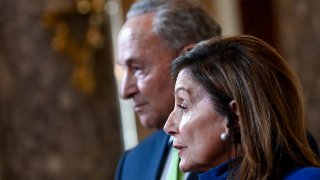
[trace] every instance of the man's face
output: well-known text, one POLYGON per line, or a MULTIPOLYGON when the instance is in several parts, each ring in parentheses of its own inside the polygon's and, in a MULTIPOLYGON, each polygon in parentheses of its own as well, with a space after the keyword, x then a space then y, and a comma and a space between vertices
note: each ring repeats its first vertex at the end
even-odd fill
POLYGON ((161 44, 159 37, 156 36, 152 30, 153 14, 144 14, 128 19, 120 31, 118 39, 118 59, 117 63, 124 68, 124 74, 121 89, 121 98, 126 99, 133 99, 134 109, 138 116, 143 126, 150 128, 162 128, 174 105, 173 86, 169 70, 169 66, 171 61, 175 56, 173 52, 161 44))

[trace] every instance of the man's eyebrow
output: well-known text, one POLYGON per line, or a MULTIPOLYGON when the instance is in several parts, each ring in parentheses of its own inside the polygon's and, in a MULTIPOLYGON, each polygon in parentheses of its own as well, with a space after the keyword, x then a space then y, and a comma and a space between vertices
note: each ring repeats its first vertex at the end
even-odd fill
POLYGON ((121 65, 129 65, 135 62, 134 58, 130 58, 126 60, 122 63, 120 63, 119 59, 118 61, 117 59, 116 64, 121 65))

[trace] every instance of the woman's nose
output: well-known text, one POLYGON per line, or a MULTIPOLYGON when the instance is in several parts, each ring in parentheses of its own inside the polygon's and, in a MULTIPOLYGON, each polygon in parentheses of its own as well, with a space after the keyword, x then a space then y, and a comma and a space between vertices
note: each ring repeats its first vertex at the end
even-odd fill
POLYGON ((168 134, 172 136, 174 136, 179 133, 179 122, 178 122, 176 117, 175 114, 175 110, 173 110, 169 116, 166 122, 164 127, 164 131, 168 134))

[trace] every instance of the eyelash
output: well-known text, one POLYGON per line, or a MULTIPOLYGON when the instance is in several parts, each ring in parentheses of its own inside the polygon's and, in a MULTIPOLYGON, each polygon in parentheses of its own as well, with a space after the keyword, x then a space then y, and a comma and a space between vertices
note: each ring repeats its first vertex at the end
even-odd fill
POLYGON ((177 107, 184 111, 184 112, 188 110, 188 108, 184 105, 181 104, 180 106, 178 103, 177 107))

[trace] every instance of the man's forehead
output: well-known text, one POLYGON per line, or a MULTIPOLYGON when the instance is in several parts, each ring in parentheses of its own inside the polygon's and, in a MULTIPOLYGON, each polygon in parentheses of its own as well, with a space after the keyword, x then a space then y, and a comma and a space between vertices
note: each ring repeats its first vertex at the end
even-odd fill
POLYGON ((128 45, 133 43, 138 44, 142 43, 143 44, 147 42, 149 38, 155 35, 153 32, 152 27, 152 22, 153 16, 149 14, 143 14, 145 15, 140 15, 132 17, 125 22, 120 31, 118 38, 118 42, 119 46, 128 45))
POLYGON ((128 19, 127 19, 122 28, 124 29, 128 29, 126 28, 132 29, 132 32, 142 32, 140 31, 147 33, 151 31, 153 26, 153 14, 147 13, 149 14, 144 14, 135 16, 128 19))
POLYGON ((144 52, 144 50, 146 50, 148 44, 148 40, 147 37, 142 36, 138 34, 134 34, 130 29, 124 29, 123 33, 119 36, 118 49, 118 54, 117 63, 120 64, 127 64, 132 61, 140 58, 137 57, 141 57, 144 52))
POLYGON ((120 32, 119 34, 118 43, 120 47, 123 46, 129 46, 133 44, 142 44, 149 40, 150 34, 149 36, 148 30, 142 31, 137 31, 137 29, 135 28, 128 27, 124 27, 120 32))

